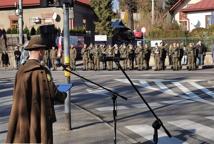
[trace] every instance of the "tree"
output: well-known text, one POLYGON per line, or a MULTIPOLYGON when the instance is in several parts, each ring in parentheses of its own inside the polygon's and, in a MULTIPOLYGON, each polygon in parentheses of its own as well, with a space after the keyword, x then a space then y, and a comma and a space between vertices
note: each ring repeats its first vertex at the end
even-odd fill
POLYGON ((100 34, 104 34, 108 36, 112 36, 112 32, 111 21, 113 16, 112 5, 112 0, 93 0, 89 3, 91 3, 91 5, 95 12, 98 18, 98 21, 96 22, 95 23, 96 28, 95 29, 96 33, 100 34))
POLYGON ((134 0, 125 0, 126 5, 128 10, 128 25, 131 30, 135 29, 134 28, 134 24, 133 13, 137 12, 137 2, 134 0))

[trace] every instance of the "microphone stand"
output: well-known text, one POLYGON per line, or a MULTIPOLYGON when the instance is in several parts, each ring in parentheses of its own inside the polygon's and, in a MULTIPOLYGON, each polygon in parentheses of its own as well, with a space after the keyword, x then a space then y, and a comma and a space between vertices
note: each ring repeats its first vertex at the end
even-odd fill
POLYGON ((63 71, 64 70, 76 76, 89 82, 108 91, 111 93, 112 93, 113 109, 113 113, 114 129, 114 144, 118 143, 117 142, 117 118, 116 119, 117 115, 117 97, 119 97, 125 100, 127 100, 127 98, 113 91, 98 84, 78 74, 77 74, 69 69, 66 69, 70 67, 70 66, 65 65, 61 64, 57 64, 63 67, 63 71))
POLYGON ((152 125, 155 130, 154 136, 153 138, 156 144, 157 142, 157 138, 158 138, 157 134, 157 130, 162 126, 165 132, 168 136, 169 137, 171 138, 172 137, 168 130, 166 128, 163 124, 162 122, 155 113, 147 102, 136 87, 133 83, 129 77, 123 69, 119 62, 115 60, 115 62, 116 64, 123 73, 130 83, 135 90, 141 98, 151 112, 156 119, 156 121, 152 124, 154 125, 152 125))

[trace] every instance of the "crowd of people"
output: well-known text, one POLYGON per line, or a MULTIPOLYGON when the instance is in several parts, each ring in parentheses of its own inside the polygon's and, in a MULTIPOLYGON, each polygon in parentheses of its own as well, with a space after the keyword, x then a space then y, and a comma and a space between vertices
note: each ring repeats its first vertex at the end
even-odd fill
MULTIPOLYGON (((155 47, 151 47, 147 44, 141 45, 136 46, 131 44, 127 45, 123 44, 119 46, 119 45, 115 44, 114 46, 108 45, 93 45, 91 44, 88 46, 85 44, 81 51, 82 58, 83 64, 83 70, 109 70, 118 69, 117 65, 114 65, 114 61, 119 61, 124 70, 135 70, 133 69, 142 70, 147 70, 151 68, 150 63, 151 56, 155 57, 154 58, 155 68, 153 69, 157 71, 166 69, 166 65, 165 62, 167 57, 168 59, 169 65, 171 69, 176 71, 181 70, 183 65, 187 66, 188 70, 196 70, 199 65, 204 65, 204 60, 207 50, 207 49, 201 41, 194 43, 189 43, 187 46, 182 43, 173 43, 169 44, 162 42, 160 44, 156 43, 155 47)), ((71 67, 75 69, 75 64, 76 52, 71 52, 71 58, 73 58, 71 63, 71 67)))
MULTIPOLYGON (((150 47, 148 44, 138 45, 127 44, 118 45, 116 44, 112 46, 111 45, 97 44, 84 45, 80 52, 83 64, 83 70, 111 70, 118 69, 118 66, 113 62, 115 61, 119 62, 124 70, 147 70, 151 69, 151 57, 154 61, 154 71, 164 70, 168 68, 176 71, 180 70, 185 66, 189 70, 196 70, 200 65, 204 65, 204 60, 207 52, 207 48, 200 40, 196 43, 188 43, 186 46, 182 43, 176 43, 176 42, 168 44, 164 42, 156 43, 154 47, 150 47), (167 64, 164 63, 167 61, 167 64)), ((52 47, 48 52, 47 50, 44 60, 47 66, 53 70, 56 70, 57 68, 55 64, 56 60, 58 57, 58 50, 56 47, 52 47)), ((72 45, 70 45, 70 63, 72 69, 76 69, 77 49, 72 45)), ((21 55, 23 55, 19 49, 20 47, 16 45, 14 52, 16 67, 18 70, 19 65, 22 64, 22 60, 21 55)), ((6 67, 10 64, 9 57, 7 51, 3 51, 1 56, 2 66, 6 67)), ((214 64, 214 46, 211 51, 212 51, 213 62, 214 64)), ((62 64, 64 59, 62 52, 61 60, 62 64)))

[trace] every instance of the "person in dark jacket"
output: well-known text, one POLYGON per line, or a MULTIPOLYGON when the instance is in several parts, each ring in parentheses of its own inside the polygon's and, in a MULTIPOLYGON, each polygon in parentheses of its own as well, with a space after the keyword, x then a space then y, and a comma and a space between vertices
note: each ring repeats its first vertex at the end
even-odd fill
POLYGON ((16 64, 16 66, 17 70, 20 64, 20 61, 21 53, 18 47, 16 47, 14 53, 16 64))
POLYGON ((11 64, 9 62, 9 57, 7 52, 5 51, 3 51, 1 58, 3 66, 4 67, 6 67, 11 64))
POLYGON ((34 143, 53 144, 53 130, 52 126, 56 119, 54 108, 54 101, 55 99, 63 103, 66 97, 64 93, 59 92, 53 81, 50 71, 44 66, 40 63, 44 57, 46 46, 43 44, 40 36, 33 36, 30 41, 26 49, 30 51, 30 55, 28 59, 25 64, 21 65, 16 75, 14 91, 13 92, 13 102, 8 125, 8 131, 5 143, 34 143))

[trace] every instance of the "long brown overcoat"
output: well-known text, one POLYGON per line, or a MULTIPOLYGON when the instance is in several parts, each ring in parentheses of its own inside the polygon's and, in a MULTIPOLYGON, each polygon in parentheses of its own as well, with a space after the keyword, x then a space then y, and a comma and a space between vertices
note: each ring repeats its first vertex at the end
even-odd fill
MULTIPOLYGON (((22 65, 16 75, 15 85, 13 95, 13 103, 9 119, 8 130, 6 141, 6 143, 38 143, 49 144, 53 143, 53 134, 52 125, 56 120, 54 109, 54 97, 59 98, 59 96, 63 96, 57 89, 52 80, 50 73, 44 66, 40 65, 40 62, 36 60, 28 60, 23 66, 22 65)), ((61 103, 65 99, 65 95, 64 97, 60 97, 61 103)))

